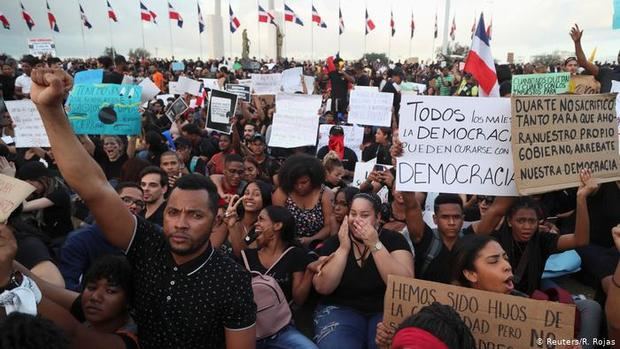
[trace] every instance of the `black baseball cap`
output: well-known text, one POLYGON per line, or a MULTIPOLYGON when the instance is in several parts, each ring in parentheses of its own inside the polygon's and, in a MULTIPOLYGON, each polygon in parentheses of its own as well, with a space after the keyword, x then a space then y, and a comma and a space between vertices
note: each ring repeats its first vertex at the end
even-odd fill
POLYGON ((344 129, 339 125, 335 125, 330 128, 329 135, 331 136, 340 135, 344 135, 344 129))

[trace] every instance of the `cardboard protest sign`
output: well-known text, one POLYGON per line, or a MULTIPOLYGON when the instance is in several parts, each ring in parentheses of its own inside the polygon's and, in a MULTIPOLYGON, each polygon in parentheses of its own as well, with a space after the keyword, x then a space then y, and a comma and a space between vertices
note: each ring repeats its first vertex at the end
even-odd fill
POLYGON ((512 79, 512 95, 549 95, 566 93, 569 89, 570 73, 566 72, 561 73, 534 74, 520 75, 514 75, 512 79))
POLYGON ((95 69, 93 70, 87 70, 81 71, 75 74, 74 81, 74 85, 81 84, 93 84, 102 83, 103 79, 103 73, 104 73, 103 69, 95 69))
POLYGON ((316 143, 318 124, 318 119, 317 115, 305 114, 274 113, 273 122, 268 146, 272 147, 293 148, 311 145, 315 145, 316 143))
POLYGON ((398 159, 396 184, 399 191, 412 191, 458 193, 474 193, 488 195, 512 196, 517 194, 511 151, 510 114, 510 100, 505 98, 451 97, 405 95, 401 98, 399 138, 403 143, 404 155, 398 159))
POLYGON ((575 306, 554 302, 535 300, 527 298, 467 288, 393 275, 389 275, 385 295, 383 321, 385 325, 394 329, 406 318, 419 312, 422 308, 435 302, 450 306, 455 310, 470 329, 475 340, 477 348, 554 348, 556 341, 574 339, 575 306))
POLYGON ((4 223, 10 215, 36 188, 30 184, 24 181, 22 181, 6 175, 0 174, 0 224, 4 223))
POLYGON ((226 84, 226 88, 225 86, 226 91, 235 94, 241 99, 247 102, 249 102, 251 97, 250 86, 243 85, 239 84, 226 84))
MULTIPOLYGON (((356 125, 339 125, 343 128, 344 134, 344 145, 354 151, 358 159, 362 159, 362 152, 360 148, 363 141, 364 132, 364 128, 356 125)), ((328 145, 329 137, 329 131, 333 125, 327 124, 321 124, 319 127, 319 134, 318 138, 317 151, 323 147, 328 145)))
POLYGON ((186 92, 182 90, 181 89, 179 83, 175 81, 169 81, 168 84, 168 90, 170 94, 177 95, 182 95, 186 92))
POLYGON ((187 103, 185 101, 183 97, 178 97, 177 99, 173 101, 167 109, 166 108, 165 114, 172 123, 174 123, 176 119, 182 115, 189 107, 187 103))
POLYGON ((303 88, 301 78, 303 74, 303 70, 302 67, 293 68, 287 69, 282 72, 282 78, 281 83, 283 92, 288 93, 294 93, 303 91, 303 88))
POLYGON ((203 85, 201 81, 194 80, 183 76, 180 76, 178 82, 177 89, 189 94, 196 96, 202 96, 202 87, 203 85))
POLYGON ((280 93, 276 95, 275 105, 276 107, 276 113, 291 115, 301 115, 301 114, 314 116, 318 120, 318 112, 323 98, 319 95, 314 95, 292 94, 280 93))
POLYGON ((139 85, 142 89, 141 102, 145 102, 149 101, 159 94, 161 91, 149 78, 145 78, 139 85))
POLYGON ((512 144, 516 175, 516 183, 521 194, 528 195, 579 186, 579 170, 590 168, 595 178, 602 182, 620 180, 620 157, 618 153, 617 121, 614 94, 601 94, 599 95, 573 95, 512 97, 512 144))
POLYGON ((575 75, 571 77, 569 85, 569 92, 576 94, 596 94, 600 92, 600 84, 593 76, 589 75, 575 75))
POLYGON ((50 145, 42 120, 36 107, 30 99, 24 99, 26 100, 12 101, 5 101, 6 106, 9 113, 16 126, 15 129, 15 144, 17 148, 44 147, 49 147, 50 145))
POLYGON ((238 96, 235 94, 217 90, 212 90, 209 98, 209 102, 207 114, 207 123, 206 128, 229 134, 231 131, 230 122, 230 118, 234 116, 236 109, 238 96))
POLYGON ((354 177, 351 185, 357 188, 359 188, 362 183, 365 182, 368 176, 373 169, 376 163, 376 158, 374 158, 366 162, 357 161, 354 172, 354 177))
POLYGON ((378 92, 378 90, 362 89, 356 87, 351 91, 349 109, 348 122, 354 124, 390 127, 392 116, 392 107, 394 94, 378 92))
POLYGON ((252 86, 253 94, 258 95, 274 95, 280 92, 282 75, 283 74, 277 73, 275 74, 252 74, 251 81, 252 79, 252 86))
POLYGON ((70 93, 67 103, 67 115, 76 134, 135 135, 141 134, 141 117, 138 109, 141 103, 141 87, 136 85, 102 84, 86 84, 84 85, 76 85, 70 93))

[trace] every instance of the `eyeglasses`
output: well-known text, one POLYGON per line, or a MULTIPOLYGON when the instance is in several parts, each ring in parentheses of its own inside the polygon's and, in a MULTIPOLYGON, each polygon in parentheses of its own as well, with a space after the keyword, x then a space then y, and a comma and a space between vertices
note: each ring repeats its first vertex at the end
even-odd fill
POLYGON ((136 205, 136 207, 143 209, 145 206, 145 202, 141 200, 135 200, 129 197, 121 197, 121 199, 125 205, 131 206, 132 204, 136 205))
POLYGON ((488 203, 493 203, 495 199, 495 196, 484 196, 478 195, 477 197, 477 201, 480 202, 486 201, 488 203))

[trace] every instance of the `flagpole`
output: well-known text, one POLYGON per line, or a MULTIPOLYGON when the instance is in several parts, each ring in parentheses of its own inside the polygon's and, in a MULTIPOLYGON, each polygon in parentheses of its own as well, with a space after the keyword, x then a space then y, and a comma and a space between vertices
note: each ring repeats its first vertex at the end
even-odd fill
POLYGON ((391 45, 393 34, 392 35, 394 28, 392 27, 393 15, 393 9, 391 5, 391 9, 390 16, 391 14, 390 21, 390 28, 388 46, 388 64, 390 63, 391 55, 391 45))
MULTIPOLYGON (((111 46, 112 54, 113 59, 115 59, 115 52, 113 40, 112 30, 109 15, 108 17, 108 26, 110 37, 110 42, 111 46)), ((106 10, 108 10, 107 8, 106 10)))
MULTIPOLYGON (((258 58, 260 62, 261 54, 261 44, 260 25, 260 21, 258 21, 258 15, 257 18, 257 36, 258 54, 258 58)), ((257 6, 256 7, 256 8, 258 12, 259 0, 256 1, 257 6)))
MULTIPOLYGON (((284 57, 287 57, 287 50, 288 48, 286 36, 286 24, 285 11, 283 8, 283 31, 284 36, 283 41, 284 53, 284 57)), ((285 1, 283 1, 283 5, 285 5, 285 1)))
POLYGON ((366 53, 367 45, 367 28, 368 24, 367 9, 367 1, 365 1, 365 13, 364 26, 365 30, 364 39, 364 50, 362 55, 362 59, 366 53))
MULTIPOLYGON (((81 33, 83 44, 83 48, 86 59, 88 57, 88 53, 86 48, 86 44, 84 32, 84 20, 83 22, 81 11, 80 12, 80 23, 81 33)), ((78 5, 78 10, 80 9, 80 5, 79 0, 77 1, 78 5)))
MULTIPOLYGON (((231 30, 230 31, 231 20, 230 16, 231 4, 231 0, 229 0, 229 58, 232 59, 232 36, 233 34, 231 30)), ((239 29, 238 27, 237 30, 239 29)))
MULTIPOLYGON (((312 20, 312 16, 311 18, 310 24, 311 30, 311 61, 315 60, 314 59, 314 34, 313 36, 314 30, 314 23, 312 20)), ((313 6, 313 1, 311 1, 311 5, 313 6)))
MULTIPOLYGON (((141 25, 142 46, 143 50, 145 50, 145 43, 144 26, 144 20, 142 20, 142 17, 140 13, 140 18, 139 18, 141 25)), ((140 6, 140 1, 142 0, 137 0, 138 2, 138 8, 139 6, 141 13, 142 11, 142 10, 140 6)))
POLYGON ((171 56, 174 57, 173 39, 172 32, 172 28, 170 16, 170 8, 168 8, 168 12, 169 16, 168 15, 169 30, 170 44, 171 56))
POLYGON ((338 51, 340 54, 341 48, 341 42, 340 23, 341 17, 340 19, 341 11, 341 1, 339 0, 338 4, 339 6, 339 11, 338 28, 339 33, 338 40, 338 51))
MULTIPOLYGON (((202 15, 200 10, 198 14, 200 16, 199 21, 199 29, 198 33, 199 39, 200 55, 200 59, 202 59, 203 54, 202 41, 202 34, 200 30, 200 22, 203 20, 202 15)), ((199 8, 199 0, 196 0, 197 8, 198 10, 199 8)))

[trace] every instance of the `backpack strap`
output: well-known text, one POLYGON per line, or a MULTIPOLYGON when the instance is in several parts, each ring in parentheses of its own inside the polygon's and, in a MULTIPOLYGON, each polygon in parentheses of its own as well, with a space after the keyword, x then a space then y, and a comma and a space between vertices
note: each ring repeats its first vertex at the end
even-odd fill
POLYGON ((295 246, 290 246, 289 248, 284 251, 265 273, 266 274, 268 274, 271 270, 271 269, 275 267, 280 260, 291 250, 295 248, 295 246))
POLYGON ((199 158, 198 156, 193 156, 190 162, 190 164, 189 169, 191 173, 194 173, 198 162, 199 158))
POLYGON ((431 263, 440 253, 443 246, 443 242, 440 237, 437 229, 432 229, 432 239, 428 249, 427 249, 425 257, 424 262, 420 270, 420 275, 424 275, 431 263))
POLYGON ((241 250, 241 255, 245 266, 248 271, 252 272, 251 268, 250 267, 245 253, 244 250, 241 250))

